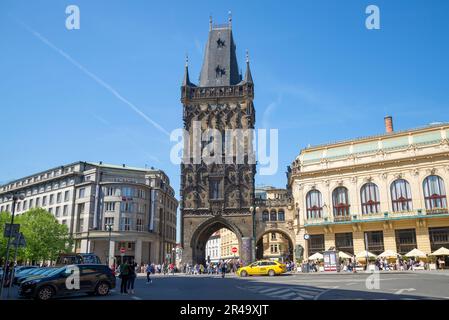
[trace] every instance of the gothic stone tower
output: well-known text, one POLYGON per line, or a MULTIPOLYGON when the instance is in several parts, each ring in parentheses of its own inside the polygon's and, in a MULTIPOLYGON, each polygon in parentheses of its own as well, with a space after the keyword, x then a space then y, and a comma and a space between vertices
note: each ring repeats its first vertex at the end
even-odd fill
MULTIPOLYGON (((208 239, 214 232, 222 228, 227 228, 234 232, 239 240, 238 256, 246 263, 252 260, 253 217, 255 165, 253 161, 249 161, 247 145, 252 143, 252 136, 247 136, 244 142, 244 161, 225 162, 223 154, 221 163, 207 163, 193 160, 193 153, 187 156, 181 167, 181 199, 182 229, 181 233, 183 249, 182 263, 202 263, 206 261, 205 246, 208 239)), ((190 82, 187 61, 181 92, 181 101, 183 105, 183 114, 184 128, 192 137, 194 129, 194 122, 199 123, 202 132, 209 128, 217 129, 225 138, 225 129, 254 129, 255 121, 255 112, 253 104, 254 92, 253 82, 247 56, 245 77, 239 74, 230 18, 229 23, 224 25, 214 25, 210 22, 209 34, 198 86, 190 82)), ((192 150, 192 145, 185 144, 185 148, 192 150)), ((203 151, 204 141, 200 146, 203 151)))

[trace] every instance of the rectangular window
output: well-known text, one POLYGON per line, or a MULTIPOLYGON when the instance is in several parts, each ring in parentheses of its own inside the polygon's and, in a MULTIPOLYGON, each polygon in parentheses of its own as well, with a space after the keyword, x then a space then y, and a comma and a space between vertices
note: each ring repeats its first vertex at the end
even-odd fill
POLYGON ((36 199, 36 207, 40 207, 40 199, 38 196, 36 199))
POLYGON ((54 202, 54 194, 51 194, 49 199, 49 203, 51 206, 54 202))
POLYGON ((439 227, 435 228, 429 228, 429 235, 430 239, 431 249, 432 252, 437 250, 442 247, 449 248, 449 227, 439 227))
POLYGON ((271 233, 271 240, 276 240, 276 233, 271 233))
POLYGON ((53 214, 53 208, 49 208, 48 211, 50 214, 53 214))
POLYGON ((30 202, 29 207, 30 209, 34 207, 34 199, 30 199, 29 204, 30 202))
POLYGON ((68 205, 64 205, 63 210, 63 216, 67 216, 68 214, 68 205))
POLYGON ((141 232, 142 230, 143 232, 143 219, 139 218, 137 218, 136 223, 136 230, 141 232))
POLYGON ((69 191, 65 191, 64 196, 64 200, 65 202, 69 201, 69 191))
POLYGON ((17 211, 20 211, 21 204, 19 201, 17 204, 17 211))
POLYGON ((365 235, 364 241, 365 239, 365 247, 366 249, 366 246, 368 251, 377 255, 378 255, 384 251, 384 246, 383 231, 371 231, 369 232, 365 232, 364 237, 365 235))
POLYGON ((316 235, 310 235, 309 242, 309 256, 317 252, 323 252, 325 249, 324 234, 320 234, 316 235))
POLYGON ((60 207, 56 207, 55 212, 55 216, 58 217, 60 216, 60 207))
POLYGON ((83 203, 79 204, 78 205, 78 214, 83 214, 85 211, 85 204, 83 203))
POLYGON ((222 199, 221 187, 219 186, 221 185, 220 180, 216 179, 212 179, 211 181, 210 179, 210 199, 222 199))
POLYGON ((106 218, 105 219, 105 230, 107 230, 107 226, 110 225, 112 225, 113 227, 114 223, 114 218, 112 217, 108 217, 106 218))
POLYGON ((109 196, 114 196, 114 188, 110 187, 109 187, 107 188, 106 189, 106 195, 109 196))
POLYGON ((82 218, 78 220, 78 222, 76 230, 78 230, 75 232, 82 232, 84 228, 84 218, 83 220, 82 218))
POLYGON ((61 195, 62 195, 60 191, 58 194, 57 192, 57 198, 56 199, 57 203, 60 203, 61 201, 61 195))
POLYGON ((346 252, 344 253, 354 254, 353 241, 353 236, 352 232, 348 232, 350 233, 337 233, 335 234, 335 238, 336 250, 346 252))
POLYGON ((115 211, 115 202, 107 202, 106 201, 105 206, 106 211, 115 211))
POLYGON ((85 196, 85 188, 81 188, 80 190, 79 188, 79 194, 78 198, 84 198, 85 196))
POLYGON ((63 219, 65 220, 62 220, 62 224, 65 225, 67 225, 67 220, 63 219))
POLYGON ((122 217, 121 219, 121 223, 120 230, 123 231, 130 231, 131 229, 131 218, 126 217, 122 217))
POLYGON ((47 196, 43 196, 42 201, 42 206, 46 206, 47 204, 47 196))
POLYGON ((395 230, 396 241, 397 249, 397 253, 403 255, 409 252, 415 248, 417 248, 416 238, 416 234, 415 229, 404 229, 400 230, 395 230))
POLYGON ((24 211, 27 210, 27 200, 24 200, 23 203, 23 209, 24 211))
POLYGON ((135 206, 133 202, 130 202, 125 201, 121 202, 121 208, 120 208, 122 212, 134 212, 134 210, 135 206))

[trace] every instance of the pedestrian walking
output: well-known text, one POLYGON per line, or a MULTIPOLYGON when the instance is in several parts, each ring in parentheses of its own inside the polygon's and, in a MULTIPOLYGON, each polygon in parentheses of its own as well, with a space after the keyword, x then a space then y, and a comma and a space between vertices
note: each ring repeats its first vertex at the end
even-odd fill
POLYGON ((127 284, 129 277, 130 269, 128 264, 126 260, 125 262, 120 265, 119 270, 120 268, 120 273, 119 277, 121 280, 120 290, 121 294, 129 293, 127 291, 127 284))
POLYGON ((152 280, 150 276, 152 272, 152 267, 150 263, 147 266, 145 272, 146 270, 147 278, 147 284, 150 283, 152 283, 152 280))
POLYGON ((137 269, 137 265, 133 260, 129 265, 129 274, 127 284, 127 289, 128 293, 133 294, 134 294, 134 288, 135 280, 137 276, 136 269, 137 269))
POLYGON ((227 266, 224 260, 223 259, 221 266, 221 267, 222 278, 226 278, 225 277, 227 266))

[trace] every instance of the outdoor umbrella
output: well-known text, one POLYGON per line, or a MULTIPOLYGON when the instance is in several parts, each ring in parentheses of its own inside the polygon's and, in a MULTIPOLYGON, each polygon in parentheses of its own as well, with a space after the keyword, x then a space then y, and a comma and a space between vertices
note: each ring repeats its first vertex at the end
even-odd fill
POLYGON ((379 255, 379 257, 388 258, 397 258, 398 254, 398 253, 392 250, 387 250, 385 251, 379 255))
POLYGON ((449 249, 444 248, 446 247, 442 247, 440 248, 434 252, 429 255, 433 256, 449 256, 449 249))
POLYGON ((340 252, 338 254, 339 258, 344 259, 349 259, 352 257, 346 253, 342 251, 338 251, 340 252))
POLYGON ((323 255, 320 253, 318 252, 314 254, 309 257, 309 260, 318 260, 316 259, 320 260, 323 259, 323 255))
POLYGON ((373 258, 377 257, 376 255, 372 253, 365 250, 363 251, 362 251, 357 254, 356 255, 357 258, 362 258, 371 257, 375 257, 373 258))
POLYGON ((415 249, 412 250, 405 255, 407 257, 414 257, 425 258, 428 256, 425 253, 415 248, 415 249))

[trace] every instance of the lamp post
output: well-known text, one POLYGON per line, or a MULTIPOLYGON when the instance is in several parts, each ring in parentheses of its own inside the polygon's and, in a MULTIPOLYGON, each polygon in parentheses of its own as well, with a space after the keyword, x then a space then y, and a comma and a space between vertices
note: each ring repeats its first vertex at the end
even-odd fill
POLYGON ((1 281, 0 292, 0 300, 4 299, 3 298, 3 290, 5 278, 8 276, 7 273, 7 267, 9 264, 9 254, 10 248, 13 229, 14 219, 15 213, 16 203, 18 200, 22 200, 26 197, 22 194, 13 194, 12 197, 12 204, 11 219, 9 232, 6 250, 5 261, 4 265, 3 276, 1 281))
POLYGON ((111 244, 111 235, 113 228, 113 224, 109 223, 107 224, 106 225, 106 230, 108 231, 109 235, 109 243, 108 248, 107 261, 107 265, 110 266, 110 260, 111 244))

